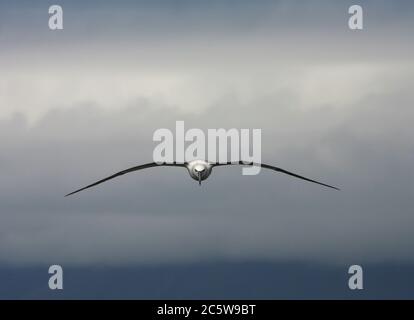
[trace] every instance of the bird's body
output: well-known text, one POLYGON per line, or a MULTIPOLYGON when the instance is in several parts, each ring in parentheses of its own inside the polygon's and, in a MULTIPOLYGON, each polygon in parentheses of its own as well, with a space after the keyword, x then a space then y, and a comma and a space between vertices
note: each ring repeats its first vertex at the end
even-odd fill
POLYGON ((193 179, 198 181, 201 186, 201 181, 202 181, 208 178, 211 174, 213 165, 210 163, 206 161, 202 160, 195 160, 189 162, 185 164, 188 171, 190 175, 193 179))
POLYGON ((289 175, 304 180, 328 187, 333 189, 340 190, 336 187, 332 186, 307 178, 285 170, 277 167, 264 164, 260 164, 251 162, 245 162, 241 161, 220 163, 213 163, 203 160, 193 160, 193 161, 182 163, 168 163, 158 164, 154 162, 141 165, 137 166, 121 171, 87 186, 70 193, 65 196, 68 196, 74 194, 102 183, 106 181, 125 174, 136 171, 153 167, 161 166, 165 166, 184 167, 188 169, 189 175, 201 185, 201 182, 207 179, 211 174, 213 168, 217 166, 236 165, 253 165, 260 166, 263 168, 269 169, 289 175))

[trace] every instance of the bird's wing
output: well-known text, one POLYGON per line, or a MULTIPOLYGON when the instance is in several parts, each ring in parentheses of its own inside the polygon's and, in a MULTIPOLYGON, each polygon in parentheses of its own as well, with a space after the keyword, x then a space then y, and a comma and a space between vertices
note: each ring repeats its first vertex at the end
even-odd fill
POLYGON ((114 178, 131 172, 148 168, 159 166, 170 166, 185 167, 185 164, 175 163, 177 162, 171 163, 158 164, 154 162, 151 163, 149 163, 137 166, 121 171, 103 179, 96 182, 87 186, 65 195, 65 197, 69 196, 84 190, 97 185, 114 178))
POLYGON ((212 166, 235 165, 251 165, 260 166, 264 168, 269 169, 286 174, 291 176, 311 182, 328 187, 333 189, 340 190, 339 188, 319 182, 305 177, 301 176, 278 167, 272 166, 266 164, 262 164, 251 162, 247 162, 239 161, 237 162, 217 163, 213 163, 212 166))

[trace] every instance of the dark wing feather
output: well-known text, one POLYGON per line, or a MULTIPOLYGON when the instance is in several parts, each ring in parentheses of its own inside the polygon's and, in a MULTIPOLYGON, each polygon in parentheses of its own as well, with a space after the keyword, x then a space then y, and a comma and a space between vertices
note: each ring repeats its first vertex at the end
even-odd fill
POLYGON ((218 163, 212 164, 213 166, 234 165, 253 165, 260 166, 264 168, 269 169, 289 175, 294 177, 314 183, 327 187, 337 190, 341 190, 339 188, 316 181, 294 173, 288 171, 281 168, 265 164, 260 164, 252 162, 247 162, 240 161, 236 162, 218 163))
POLYGON ((160 164, 160 165, 154 162, 150 163, 148 163, 143 165, 135 166, 125 170, 121 171, 103 179, 96 182, 87 186, 65 195, 65 197, 72 195, 79 192, 97 185, 114 178, 131 172, 140 170, 153 167, 160 166, 173 166, 184 167, 185 165, 186 164, 170 163, 160 164))

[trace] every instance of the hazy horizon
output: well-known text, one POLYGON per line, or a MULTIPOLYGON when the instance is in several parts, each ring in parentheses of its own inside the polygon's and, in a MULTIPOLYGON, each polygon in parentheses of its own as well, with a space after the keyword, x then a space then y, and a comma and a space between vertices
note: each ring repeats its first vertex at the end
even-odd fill
POLYGON ((63 0, 64 31, 50 31, 47 26, 49 1, 0 3, 0 230, 0 266, 31 268, 57 263, 71 268, 171 266, 210 263, 266 262, 273 264, 295 261, 316 266, 333 267, 356 264, 412 264, 414 173, 411 169, 414 158, 412 120, 414 116, 412 82, 414 71, 412 32, 414 24, 413 4, 401 1, 358 1, 364 9, 364 31, 350 31, 347 25, 351 1, 311 1, 306 4, 296 1, 208 1, 134 1, 107 2, 63 0), (262 130, 262 161, 340 187, 338 192, 282 175, 262 170, 259 176, 242 176, 238 168, 217 168, 200 189, 182 168, 156 168, 126 175, 69 198, 63 196, 69 192, 128 167, 152 161, 153 133, 158 128, 174 128, 177 120, 184 120, 186 128, 258 128, 262 130))

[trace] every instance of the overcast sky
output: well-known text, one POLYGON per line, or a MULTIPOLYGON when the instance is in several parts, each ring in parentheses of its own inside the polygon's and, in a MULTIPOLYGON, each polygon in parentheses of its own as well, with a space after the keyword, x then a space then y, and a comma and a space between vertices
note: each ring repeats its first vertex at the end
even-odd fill
POLYGON ((414 118, 412 81, 414 74, 412 33, 414 21, 412 4, 402 1, 360 1, 364 9, 364 31, 353 32, 348 29, 348 8, 352 1, 311 1, 307 3, 290 1, 229 1, 119 2, 115 3, 60 1, 64 11, 64 30, 52 32, 47 27, 49 1, 11 3, 0 2, 0 264, 27 266, 59 262, 71 266, 168 264, 213 261, 278 261, 299 260, 322 264, 413 261, 414 148, 412 143, 414 118), (130 166, 152 161, 153 131, 159 128, 174 128, 176 120, 184 120, 187 128, 262 128, 262 161, 341 187, 339 192, 264 170, 257 176, 242 176, 240 168, 217 168, 200 189, 183 168, 155 168, 125 176, 68 198, 63 197, 66 193, 130 166))

